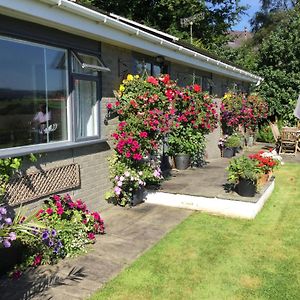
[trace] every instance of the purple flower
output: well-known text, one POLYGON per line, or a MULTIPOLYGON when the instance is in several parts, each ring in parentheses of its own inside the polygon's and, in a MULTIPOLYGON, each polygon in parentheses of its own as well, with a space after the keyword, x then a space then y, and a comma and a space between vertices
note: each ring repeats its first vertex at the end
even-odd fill
POLYGON ((7 210, 3 207, 0 207, 0 214, 2 215, 6 215, 7 214, 7 210))
POLYGON ((58 240, 57 245, 58 248, 64 247, 63 246, 60 240, 58 240))
POLYGON ((7 225, 11 225, 12 223, 12 219, 10 218, 5 218, 5 221, 7 225))
POLYGON ((11 232, 9 235, 10 240, 12 241, 16 240, 17 237, 15 232, 11 232))
POLYGON ((52 229, 51 233, 52 237, 55 237, 56 235, 57 234, 55 229, 52 229))
POLYGON ((54 243, 52 240, 49 240, 48 245, 49 247, 53 247, 54 243))
POLYGON ((58 246, 57 248, 56 246, 53 251, 53 253, 58 254, 59 250, 58 246))
POLYGON ((6 248, 12 247, 11 246, 11 244, 9 240, 7 239, 6 238, 3 242, 3 246, 6 248))
POLYGON ((42 234, 42 239, 45 240, 49 238, 49 234, 48 230, 45 230, 42 234))

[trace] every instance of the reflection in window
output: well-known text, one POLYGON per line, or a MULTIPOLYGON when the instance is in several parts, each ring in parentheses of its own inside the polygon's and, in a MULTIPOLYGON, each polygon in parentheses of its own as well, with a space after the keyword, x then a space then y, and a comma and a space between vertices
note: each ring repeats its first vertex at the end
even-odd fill
POLYGON ((153 62, 148 62, 143 59, 141 60, 136 60, 135 62, 136 74, 138 74, 141 76, 158 76, 162 73, 162 69, 160 65, 152 63, 153 62))
POLYGON ((98 125, 97 114, 97 84, 95 81, 85 80, 80 80, 76 79, 74 84, 74 88, 76 105, 76 116, 77 126, 76 131, 77 135, 77 139, 81 139, 83 138, 97 136, 98 134, 98 130, 97 123, 98 125))
POLYGON ((24 42, 18 40, 8 39, 0 37, 0 48, 1 50, 0 61, 0 149, 5 148, 64 140, 67 140, 67 107, 66 103, 67 95, 67 72, 66 51, 61 49, 53 48, 37 44, 24 42))

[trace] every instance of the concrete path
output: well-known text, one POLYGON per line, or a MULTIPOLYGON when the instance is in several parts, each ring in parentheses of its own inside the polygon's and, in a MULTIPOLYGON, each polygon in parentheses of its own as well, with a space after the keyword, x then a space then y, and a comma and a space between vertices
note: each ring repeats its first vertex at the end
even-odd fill
POLYGON ((142 204, 136 207, 130 208, 112 207, 101 213, 106 225, 106 234, 98 237, 95 245, 93 245, 91 251, 86 254, 73 259, 67 259, 54 266, 44 266, 37 269, 33 272, 26 274, 18 280, 7 281, 0 283, 0 299, 18 300, 23 299, 38 299, 43 300, 48 299, 61 300, 70 299, 75 300, 86 299, 130 264, 148 249, 155 244, 173 228, 180 223, 193 212, 189 210, 158 206, 149 204, 142 204))

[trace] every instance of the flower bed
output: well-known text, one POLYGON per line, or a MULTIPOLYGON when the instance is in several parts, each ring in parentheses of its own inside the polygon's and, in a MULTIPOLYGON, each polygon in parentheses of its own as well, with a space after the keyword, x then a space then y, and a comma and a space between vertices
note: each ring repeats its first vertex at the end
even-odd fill
POLYGON ((80 200, 73 201, 67 193, 65 196, 54 195, 44 202, 43 208, 29 217, 25 217, 18 214, 13 220, 7 216, 7 210, 3 207, 0 208, 0 240, 2 247, 9 248, 14 245, 15 242, 19 242, 26 247, 23 256, 23 261, 20 265, 16 266, 11 275, 16 278, 20 276, 22 272, 31 267, 35 267, 41 264, 52 264, 65 257, 71 257, 87 251, 86 246, 95 241, 95 234, 104 234, 104 223, 98 212, 92 212, 88 210, 86 204, 80 200))
POLYGON ((216 129, 218 117, 216 106, 208 94, 202 92, 199 84, 180 89, 175 82, 171 80, 169 75, 162 75, 157 78, 153 77, 141 78, 137 76, 129 75, 120 87, 116 103, 107 105, 108 110, 116 110, 119 118, 119 123, 117 129, 112 135, 115 140, 115 152, 110 161, 111 179, 113 183, 113 190, 106 194, 106 198, 121 205, 130 203, 133 195, 137 190, 146 185, 159 183, 163 179, 161 175, 159 150, 162 146, 162 139, 168 138, 168 154, 173 155, 183 151, 193 154, 204 150, 204 134, 216 129))

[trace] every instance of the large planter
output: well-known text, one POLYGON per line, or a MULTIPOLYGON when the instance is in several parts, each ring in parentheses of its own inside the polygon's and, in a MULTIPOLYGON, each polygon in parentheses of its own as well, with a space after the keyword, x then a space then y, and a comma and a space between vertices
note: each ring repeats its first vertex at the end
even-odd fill
POLYGON ((230 158, 234 156, 235 154, 235 152, 233 148, 224 148, 223 153, 223 157, 228 158, 230 158))
POLYGON ((3 275, 8 272, 11 271, 16 264, 20 264, 22 262, 23 254, 26 249, 23 245, 15 241, 10 248, 0 248, 0 260, 1 264, 0 271, 0 275, 3 275))
POLYGON ((145 189, 142 187, 141 187, 133 194, 130 205, 133 206, 135 206, 143 202, 144 202, 144 193, 145 189))
POLYGON ((240 179, 239 183, 236 185, 235 189, 237 193, 241 196, 246 197, 254 197, 256 192, 256 184, 251 181, 252 180, 246 179, 240 179))
POLYGON ((175 165, 178 170, 183 170, 187 169, 190 165, 190 155, 188 154, 178 154, 176 155, 175 156, 175 165))

